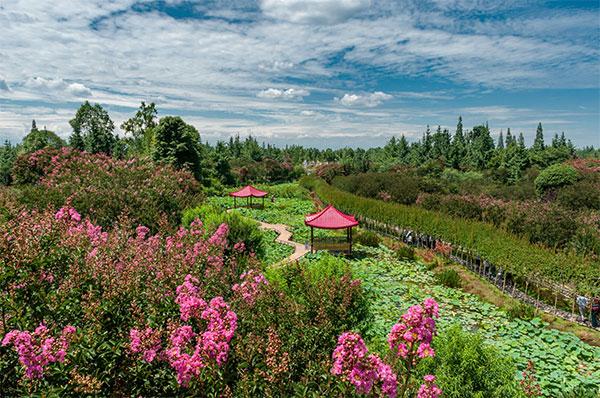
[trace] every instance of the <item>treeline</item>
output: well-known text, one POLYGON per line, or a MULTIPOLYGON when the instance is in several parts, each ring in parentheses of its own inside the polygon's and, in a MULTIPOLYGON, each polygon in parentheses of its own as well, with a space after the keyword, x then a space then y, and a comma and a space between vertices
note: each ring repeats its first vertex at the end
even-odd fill
POLYGON ((554 135, 550 143, 545 142, 542 124, 538 124, 535 141, 531 147, 526 147, 523 133, 513 134, 510 128, 495 141, 487 124, 465 130, 460 116, 454 133, 440 127, 433 131, 428 126, 421 140, 409 143, 405 136, 393 137, 382 147, 366 149, 359 148, 325 149, 307 148, 296 145, 281 148, 259 142, 252 136, 240 140, 239 135, 212 145, 202 141, 199 131, 179 117, 166 116, 159 119, 155 104, 142 102, 137 112, 120 126, 125 135, 121 137, 115 133, 115 125, 106 110, 100 104, 91 104, 85 101, 70 122, 72 133, 67 143, 48 129, 38 129, 34 120, 30 133, 17 146, 7 142, 0 149, 0 183, 11 184, 11 168, 18 155, 49 147, 59 148, 66 145, 91 153, 103 153, 119 159, 130 158, 148 158, 157 163, 163 163, 190 170, 205 187, 217 189, 224 185, 228 186, 248 182, 282 182, 294 179, 315 166, 318 174, 328 180, 337 175, 346 175, 363 172, 393 170, 403 166, 412 166, 427 174, 435 174, 446 168, 468 171, 487 171, 490 177, 505 184, 513 184, 522 178, 526 170, 534 167, 541 169, 574 157, 600 158, 600 150, 590 147, 577 150, 564 133, 554 135))

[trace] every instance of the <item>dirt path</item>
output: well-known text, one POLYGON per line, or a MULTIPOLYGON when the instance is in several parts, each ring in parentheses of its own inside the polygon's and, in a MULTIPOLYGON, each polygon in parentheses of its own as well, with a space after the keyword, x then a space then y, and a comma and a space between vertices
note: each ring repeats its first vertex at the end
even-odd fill
POLYGON ((281 224, 272 224, 259 221, 260 227, 262 229, 267 229, 275 231, 279 234, 275 241, 284 244, 294 247, 294 252, 289 256, 283 260, 273 265, 277 266, 285 262, 295 261, 299 259, 306 254, 309 250, 303 245, 298 243, 291 240, 292 232, 288 230, 288 226, 281 224))

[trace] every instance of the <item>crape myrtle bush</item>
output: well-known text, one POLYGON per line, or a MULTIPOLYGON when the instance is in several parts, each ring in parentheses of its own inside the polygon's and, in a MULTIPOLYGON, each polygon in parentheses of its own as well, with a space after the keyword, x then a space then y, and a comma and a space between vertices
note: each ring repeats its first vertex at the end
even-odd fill
POLYGON ((173 230, 179 223, 182 210, 200 201, 200 185, 189 172, 176 170, 167 165, 158 165, 142 160, 117 160, 102 154, 92 154, 67 148, 57 149, 49 148, 18 157, 13 169, 14 182, 21 185, 18 190, 18 200, 29 208, 44 209, 49 206, 55 210, 68 202, 84 216, 88 216, 96 223, 105 227, 111 226, 118 218, 124 215, 135 225, 140 224, 147 226, 153 231, 157 231, 160 224, 173 230))
MULTIPOLYGON (((556 282, 569 284, 583 292, 599 292, 596 277, 600 271, 600 263, 596 260, 571 253, 553 251, 541 246, 531 244, 526 240, 487 223, 454 217, 420 208, 361 197, 338 189, 327 184, 319 179, 307 177, 302 180, 303 186, 314 189, 322 200, 333 204, 341 210, 389 224, 411 229, 438 237, 443 240, 473 250, 493 264, 503 268, 519 277, 539 277, 556 282)), ((598 221, 593 219, 589 221, 594 223, 598 221)))
POLYGON ((336 337, 345 330, 357 328, 367 316, 361 285, 339 261, 312 266, 292 265, 272 271, 271 280, 265 278, 253 257, 230 245, 227 238, 229 229, 225 223, 208 235, 199 219, 171 234, 152 234, 147 227, 128 228, 128 219, 106 230, 68 206, 57 210, 21 212, 0 226, 1 309, 0 382, 2 394, 10 396, 39 395, 79 396, 94 394, 102 396, 282 396, 294 394, 330 395, 338 384, 327 372, 336 337))
POLYGON ((227 212, 220 208, 207 204, 184 210, 182 218, 182 224, 187 227, 196 219, 202 219, 207 233, 214 233, 222 223, 226 223, 230 229, 227 238, 231 247, 238 245, 235 249, 248 253, 253 253, 262 259, 265 255, 265 245, 263 241, 263 235, 259 228, 258 222, 243 216, 235 212, 227 212))

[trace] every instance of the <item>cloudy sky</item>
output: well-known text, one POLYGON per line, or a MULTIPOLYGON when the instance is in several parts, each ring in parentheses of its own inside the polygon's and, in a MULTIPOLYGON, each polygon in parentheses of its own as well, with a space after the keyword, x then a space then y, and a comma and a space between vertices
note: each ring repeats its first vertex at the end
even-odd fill
POLYGON ((530 143, 537 124, 541 120, 548 135, 563 131, 578 145, 600 145, 600 10, 598 1, 409 0, 222 0, 218 1, 52 0, 0 0, 0 139, 19 140, 28 132, 32 119, 65 137, 71 133, 67 122, 85 99, 104 105, 117 125, 134 113, 141 100, 156 102, 160 115, 179 115, 199 129, 203 138, 212 142, 232 134, 253 135, 276 144, 297 143, 316 146, 371 146, 381 144, 390 136, 404 133, 412 140, 420 136, 428 124, 455 128, 457 116, 462 114, 466 128, 488 121, 495 135, 509 126, 513 132, 522 131, 530 143))

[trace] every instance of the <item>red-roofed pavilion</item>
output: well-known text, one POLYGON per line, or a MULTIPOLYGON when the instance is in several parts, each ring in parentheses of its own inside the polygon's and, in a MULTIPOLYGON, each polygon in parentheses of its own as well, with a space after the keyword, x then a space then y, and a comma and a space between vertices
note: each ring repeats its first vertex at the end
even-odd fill
POLYGON ((246 202, 251 206, 253 197, 262 198, 262 205, 264 208, 264 199, 268 194, 268 192, 262 191, 250 185, 247 185, 239 190, 228 194, 234 198, 234 207, 238 207, 237 206, 236 198, 245 198, 250 202, 246 202))
POLYGON ((329 205, 322 210, 316 213, 305 216, 305 225, 310 226, 311 228, 311 254, 315 246, 314 243, 314 228, 336 230, 343 229, 347 230, 347 236, 348 252, 352 253, 352 228, 359 224, 354 216, 343 213, 331 205, 329 205))

